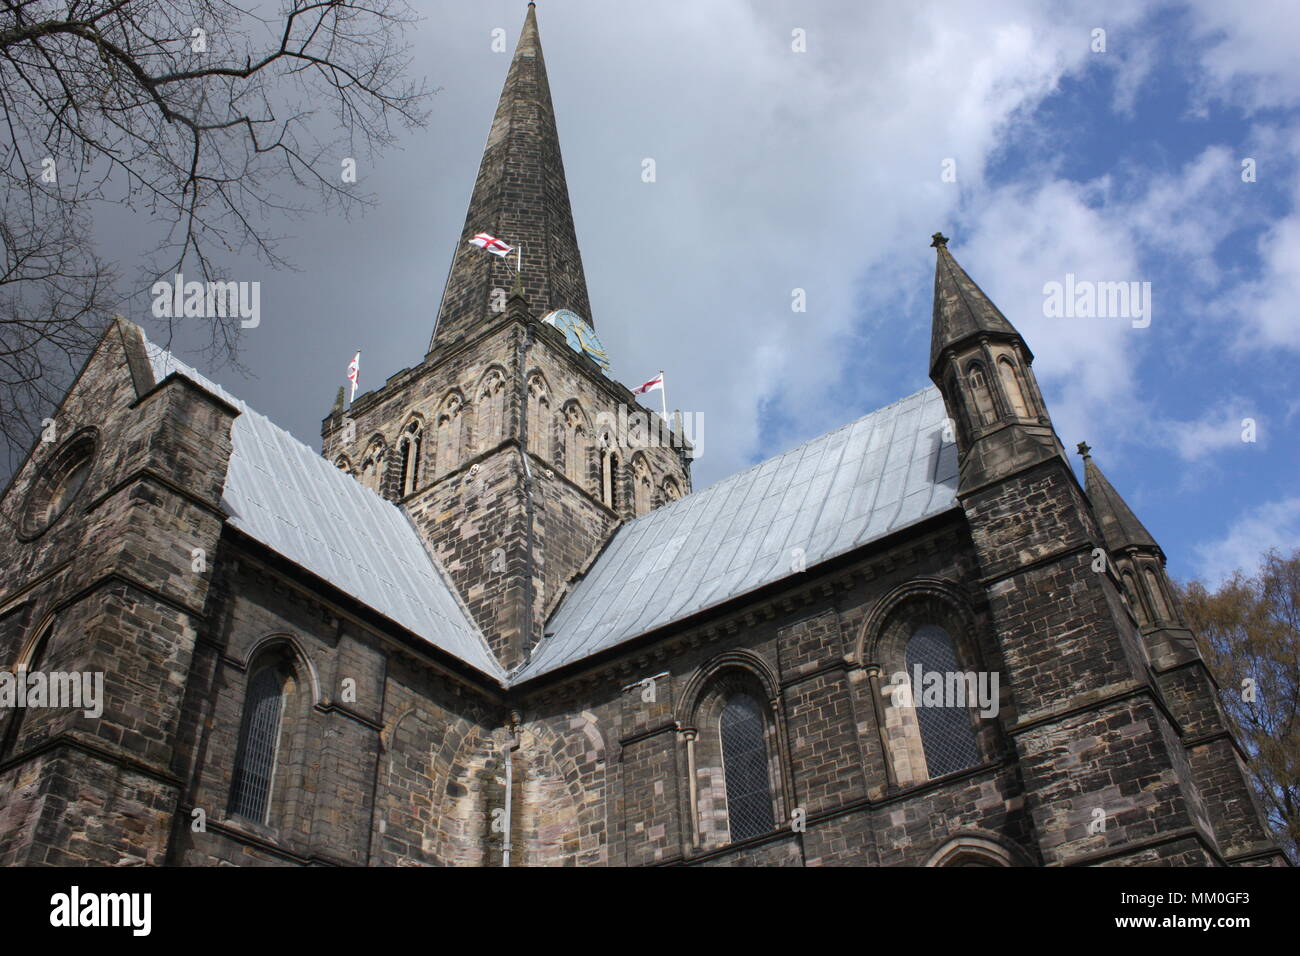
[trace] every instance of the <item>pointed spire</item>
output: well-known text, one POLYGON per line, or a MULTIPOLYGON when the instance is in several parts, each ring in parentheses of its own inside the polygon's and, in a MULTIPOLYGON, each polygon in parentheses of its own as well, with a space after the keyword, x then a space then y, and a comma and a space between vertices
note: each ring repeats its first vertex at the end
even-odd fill
POLYGON ((1083 458, 1085 471, 1086 491, 1100 524, 1107 548, 1113 553, 1133 547, 1159 551, 1159 546, 1092 460, 1090 447, 1084 442, 1079 442, 1078 452, 1083 458))
POLYGON ((949 347, 973 336, 984 333, 1020 339, 1019 334, 988 297, 953 258, 947 247, 948 238, 936 232, 931 239, 937 253, 930 367, 934 369, 944 351, 949 347))
POLYGON ((539 314, 562 308, 572 310, 594 325, 576 236, 534 6, 530 3, 494 118, 442 300, 430 349, 459 340, 493 317, 494 289, 513 291, 521 249, 522 253, 522 285, 529 303, 539 314), (491 233, 517 250, 500 258, 467 243, 479 232, 491 233))

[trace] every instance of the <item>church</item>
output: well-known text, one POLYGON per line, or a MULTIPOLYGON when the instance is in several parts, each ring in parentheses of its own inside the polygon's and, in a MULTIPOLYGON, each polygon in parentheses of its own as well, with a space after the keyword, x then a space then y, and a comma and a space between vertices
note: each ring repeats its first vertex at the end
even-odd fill
POLYGON ((94 675, 103 685, 97 708, 0 705, 0 865, 351 866, 741 865, 820 866, 1281 865, 1207 669, 1166 575, 1164 553, 1082 445, 1082 482, 1055 433, 1026 342, 936 235, 930 386, 706 488, 692 489, 692 445, 679 421, 663 422, 610 374, 587 293, 534 7, 530 3, 491 128, 426 355, 325 417, 319 454, 118 318, 112 323, 0 501, 0 667, 9 677, 94 675), (655 420, 650 442, 612 425, 632 412, 655 420), (519 254, 503 258, 471 243, 480 234, 513 242, 519 254))

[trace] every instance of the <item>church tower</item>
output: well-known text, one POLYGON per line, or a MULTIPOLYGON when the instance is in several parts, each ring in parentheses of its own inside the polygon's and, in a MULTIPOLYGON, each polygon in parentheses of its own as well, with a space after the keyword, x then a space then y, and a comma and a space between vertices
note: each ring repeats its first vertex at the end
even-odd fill
POLYGON ((959 459, 958 501, 966 515, 983 591, 1004 660, 1004 731, 1015 747, 1031 815, 1045 862, 1051 865, 1113 862, 1203 866, 1221 854, 1228 842, 1193 781, 1194 754, 1180 722, 1172 716, 1143 649, 1142 638, 1109 562, 1095 560, 1105 547, 1103 530, 1059 443, 1031 368, 1032 355, 1015 328, 953 259, 941 234, 935 234, 936 264, 931 373, 955 425, 959 459))
POLYGON ((323 424, 323 454, 368 486, 403 507, 443 566, 503 666, 511 670, 527 661, 547 618, 574 579, 586 569, 620 523, 690 492, 690 448, 656 415, 641 408, 628 388, 609 377, 609 360, 597 336, 575 231, 534 5, 530 3, 490 130, 427 353, 417 366, 399 372, 345 410, 339 402, 323 424), (512 248, 505 257, 469 243, 479 234, 488 234, 512 248))

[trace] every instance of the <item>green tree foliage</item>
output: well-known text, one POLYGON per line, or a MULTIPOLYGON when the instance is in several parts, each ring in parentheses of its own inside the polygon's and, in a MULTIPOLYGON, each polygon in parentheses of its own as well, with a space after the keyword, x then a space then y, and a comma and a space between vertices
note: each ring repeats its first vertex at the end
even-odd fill
POLYGON ((1251 576, 1239 571, 1213 592, 1197 581, 1181 588, 1181 600, 1189 623, 1199 636, 1205 658, 1219 682, 1221 703, 1242 745, 1251 757, 1249 769, 1277 838, 1293 861, 1300 861, 1300 599, 1300 548, 1287 557, 1272 550, 1264 556, 1258 574, 1251 576))

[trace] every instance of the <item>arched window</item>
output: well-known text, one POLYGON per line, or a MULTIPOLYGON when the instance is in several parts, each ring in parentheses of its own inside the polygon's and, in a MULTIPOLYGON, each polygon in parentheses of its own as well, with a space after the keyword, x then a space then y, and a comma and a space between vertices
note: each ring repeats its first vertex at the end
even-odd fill
POLYGON ((969 365, 967 369, 967 379, 981 423, 986 425, 996 422, 996 414, 989 389, 988 383, 982 364, 975 362, 969 365))
POLYGON ((400 456, 399 465, 399 482, 397 496, 401 498, 418 490, 421 456, 421 429, 418 421, 412 421, 406 426, 399 441, 400 456))
POLYGON ((407 492, 407 475, 410 467, 411 451, 411 445, 406 436, 402 436, 398 441, 399 453, 399 474, 398 497, 404 497, 407 492))
POLYGON ((930 867, 1011 867, 1025 864, 1024 853, 1001 837, 975 830, 952 837, 932 853, 924 865, 930 867))
POLYGON ((653 484, 649 466, 644 457, 639 456, 634 459, 632 469, 634 515, 639 516, 646 514, 652 509, 653 501, 653 484))
POLYGON ((1168 604, 1165 599, 1164 593, 1157 575, 1151 567, 1146 567, 1143 571, 1151 598, 1153 609, 1157 623, 1164 623, 1172 620, 1168 604))
POLYGON ((620 461, 618 455, 610 449, 603 449, 601 463, 602 467, 601 476, 601 487, 602 501, 612 510, 617 511, 619 506, 618 498, 620 461))
POLYGON ((728 698, 720 716, 719 727, 726 791, 729 831, 732 842, 770 832, 774 829, 773 802, 765 737, 765 714, 763 705, 746 692, 737 692, 728 698))
POLYGON ((946 631, 936 625, 923 625, 915 630, 907 644, 906 653, 907 676, 912 682, 911 694, 920 733, 928 777, 933 778, 971 767, 981 762, 971 712, 970 685, 959 670, 953 641, 946 631), (918 666, 924 682, 928 675, 937 675, 944 690, 941 700, 930 700, 925 692, 929 682, 916 686, 918 666), (962 700, 950 699, 949 692, 961 683, 962 700))
POLYGON ((1125 570, 1122 575, 1122 579, 1125 591, 1133 611, 1141 626, 1148 626, 1149 620, 1144 605, 1137 591, 1133 574, 1129 571, 1125 570))
POLYGON ((493 369, 486 374, 480 384, 475 404, 474 436, 478 453, 485 452, 500 441, 503 434, 505 399, 505 378, 499 370, 493 369))
POLYGON ((540 373, 535 373, 529 378, 528 389, 528 450, 538 457, 549 460, 552 456, 551 441, 552 418, 548 390, 545 380, 540 373))
POLYGON ((271 796, 289 673, 284 663, 279 661, 261 667, 254 671, 248 683, 229 806, 229 813, 263 824, 268 822, 271 796))
POLYGON ((588 441, 585 415, 577 404, 570 404, 565 410, 565 471, 568 478, 583 488, 587 488, 587 475, 588 441))
POLYGON ((876 684, 879 745, 887 760, 885 769, 891 783, 903 789, 987 761, 1007 751, 996 716, 1002 703, 1000 648, 982 631, 963 594, 946 581, 919 577, 894 589, 869 613, 854 648, 861 660, 878 662, 879 672, 871 678, 876 684))
POLYGON ((688 775, 687 784, 694 813, 690 820, 692 842, 697 846, 710 849, 770 832, 789 814, 782 784, 780 726, 773 710, 778 707, 776 678, 763 661, 746 651, 726 652, 693 675, 683 694, 681 719, 684 769, 688 775))
POLYGON ((1029 418, 1028 408, 1017 370, 1011 360, 1004 356, 998 359, 998 368, 1003 387, 1013 414, 1020 418, 1029 418))
POLYGON ((970 444, 969 437, 971 424, 967 404, 964 400, 963 391, 959 388, 957 374, 950 369, 946 379, 946 389, 954 405, 953 411, 957 433, 953 438, 962 447, 968 448, 970 444))
POLYGON ((437 420, 437 440, 435 469, 436 475, 440 476, 458 467, 461 459, 462 413, 462 401, 459 394, 453 393, 445 399, 437 420))
POLYGON ((66 441, 41 467, 24 504, 21 527, 23 537, 32 537, 44 531, 62 516, 82 490, 88 479, 97 446, 97 431, 88 427, 66 441))
POLYGON ((377 437, 372 440, 362 461, 360 479, 365 486, 378 493, 381 489, 381 478, 383 471, 386 449, 382 439, 377 437))
MULTIPOLYGON (((18 681, 24 681, 29 673, 41 671, 51 664, 48 670, 60 670, 60 664, 66 663, 71 669, 71 652, 75 653, 78 642, 66 639, 58 642, 62 647, 50 647, 54 629, 54 623, 47 624, 29 651, 21 647, 19 641, 27 612, 21 612, 18 616, 9 616, 5 621, 9 634, 0 633, 0 637, 10 638, 15 642, 7 645, 20 651, 11 676, 18 681)), ((6 760, 13 755, 26 719, 36 725, 38 734, 40 725, 50 723, 56 711, 43 708, 24 708, 8 706, 0 708, 0 760, 6 760)))

